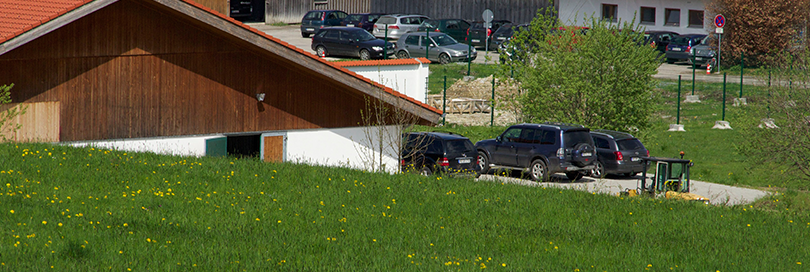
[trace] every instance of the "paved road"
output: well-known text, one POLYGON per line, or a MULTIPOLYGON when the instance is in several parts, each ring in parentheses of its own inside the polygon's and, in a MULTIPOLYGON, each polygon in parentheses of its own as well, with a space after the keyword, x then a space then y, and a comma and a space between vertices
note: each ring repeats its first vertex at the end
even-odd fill
MULTIPOLYGON (((549 188, 561 188, 582 190, 584 191, 614 195, 627 189, 634 189, 639 187, 639 178, 606 178, 598 179, 589 177, 585 177, 576 182, 571 182, 563 175, 555 175, 559 181, 553 182, 538 183, 530 180, 516 177, 508 177, 489 175, 482 175, 479 180, 502 182, 530 186, 543 186, 549 188)), ((711 204, 718 205, 733 205, 748 204, 771 193, 765 191, 692 180, 691 192, 709 198, 711 204)))
MULTIPOLYGON (((268 25, 264 23, 246 23, 251 27, 255 28, 292 45, 305 50, 306 51, 315 54, 315 52, 311 47, 312 38, 302 38, 300 31, 300 26, 296 25, 278 26, 268 25)), ((498 60, 499 54, 495 51, 485 52, 483 48, 478 50, 478 57, 472 62, 477 63, 491 63, 498 60), (491 60, 486 62, 486 56, 489 55, 491 60)), ((336 60, 340 58, 327 57, 326 60, 336 60)))

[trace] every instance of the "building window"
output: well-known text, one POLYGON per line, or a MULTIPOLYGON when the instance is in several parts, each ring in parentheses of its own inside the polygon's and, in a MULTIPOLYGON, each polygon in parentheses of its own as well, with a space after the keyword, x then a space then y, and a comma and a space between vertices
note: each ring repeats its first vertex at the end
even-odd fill
POLYGON ((700 10, 689 10, 689 27, 694 27, 703 28, 704 24, 704 11, 700 10))
POLYGON ((617 22, 617 5, 607 4, 602 4, 602 19, 605 20, 612 22, 617 22))
POLYGON ((655 23, 655 13, 656 9, 652 7, 641 7, 640 9, 641 19, 640 23, 643 24, 649 24, 654 25, 655 23))
POLYGON ((678 9, 665 9, 665 25, 668 26, 680 26, 680 10, 678 9))

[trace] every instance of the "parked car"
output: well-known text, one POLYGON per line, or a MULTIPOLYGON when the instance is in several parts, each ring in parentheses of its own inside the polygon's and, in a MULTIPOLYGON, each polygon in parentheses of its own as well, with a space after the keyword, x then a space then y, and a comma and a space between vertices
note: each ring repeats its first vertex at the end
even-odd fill
POLYGON ((354 14, 350 14, 340 22, 342 26, 355 27, 362 28, 369 32, 372 32, 374 28, 374 23, 382 16, 387 14, 384 13, 358 13, 354 14))
POLYGON ((649 157, 649 152, 639 140, 628 133, 609 130, 593 130, 590 132, 596 149, 597 157, 594 168, 591 172, 591 176, 601 178, 607 175, 617 174, 627 176, 634 176, 643 171, 644 167, 642 157, 649 157))
POLYGON ((436 32, 441 32, 449 35, 458 41, 464 41, 467 34, 467 32, 470 27, 470 23, 462 19, 431 19, 425 21, 418 27, 416 31, 419 32, 431 31, 436 32))
POLYGON ((482 173, 486 173, 492 168, 503 168, 523 171, 528 173, 532 180, 544 182, 549 180, 550 175, 556 173, 564 173, 570 180, 575 181, 580 179, 594 168, 594 162, 598 159, 589 128, 580 125, 559 123, 545 123, 541 124, 522 124, 510 126, 507 130, 494 139, 484 140, 475 143, 478 151, 478 163, 482 173))
POLYGON ((692 47, 697 45, 708 35, 700 34, 689 34, 687 35, 682 35, 676 36, 668 46, 665 55, 667 63, 672 64, 681 61, 685 61, 691 57, 691 53, 692 47))
POLYGON ((230 3, 230 17, 232 18, 239 19, 251 16, 253 11, 252 5, 250 0, 231 0, 230 3))
POLYGON ((498 47, 505 42, 513 37, 518 32, 527 30, 529 26, 528 24, 516 24, 508 23, 503 25, 495 31, 493 33, 491 37, 491 43, 490 47, 498 47))
POLYGON ((410 15, 395 14, 389 15, 381 16, 375 24, 373 34, 377 37, 382 38, 386 37, 390 39, 399 39, 403 34, 416 31, 419 26, 426 20, 430 19, 429 17, 421 15, 410 15))
POLYGON ((457 175, 469 175, 477 177, 480 175, 478 165, 475 160, 477 153, 475 147, 469 139, 460 135, 450 133, 430 132, 414 132, 403 135, 404 144, 402 149, 401 158, 401 168, 403 172, 417 171, 423 175, 430 175, 436 173, 443 173, 457 175))
POLYGON ((442 64, 447 64, 451 62, 474 60, 477 56, 477 51, 466 44, 459 43, 447 34, 438 32, 429 32, 429 36, 423 32, 405 33, 397 42, 396 47, 397 52, 396 57, 402 59, 402 58, 421 57, 426 55, 426 48, 429 48, 427 58, 432 61, 436 61, 442 64))
POLYGON ((375 37, 365 30, 361 28, 349 27, 330 27, 321 29, 313 36, 311 47, 320 57, 331 56, 344 56, 357 57, 363 60, 387 58, 394 53, 394 44, 375 37))
MULTIPOLYGON (((491 23, 491 28, 488 29, 484 27, 484 21, 477 21, 473 22, 471 27, 468 29, 469 41, 473 46, 480 47, 484 47, 488 41, 489 43, 489 48, 493 48, 491 41, 488 37, 489 37, 503 25, 507 24, 511 24, 511 21, 505 20, 493 20, 491 23)), ((462 39, 465 43, 466 43, 466 39, 462 39)))
POLYGON ((302 37, 306 38, 315 33, 322 28, 332 26, 340 26, 341 21, 349 15, 341 10, 313 10, 306 13, 302 20, 300 28, 302 37))
POLYGON ((669 31, 646 31, 644 34, 645 44, 652 46, 658 50, 661 54, 665 54, 667 47, 670 43, 672 39, 680 34, 675 32, 669 31))
MULTIPOLYGON (((709 43, 710 38, 704 38, 700 43, 692 48, 692 52, 694 55, 694 61, 697 67, 703 67, 710 63, 713 65, 715 64, 713 62, 716 54, 714 50, 711 49, 711 45, 709 43)), ((692 58, 690 58, 686 61, 691 65, 693 63, 692 58)))

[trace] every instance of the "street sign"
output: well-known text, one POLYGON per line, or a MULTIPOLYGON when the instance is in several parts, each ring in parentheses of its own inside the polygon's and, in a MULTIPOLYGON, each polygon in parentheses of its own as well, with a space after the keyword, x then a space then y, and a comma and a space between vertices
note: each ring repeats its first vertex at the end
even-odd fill
POLYGON ((716 28, 715 31, 716 34, 723 34, 724 32, 724 30, 721 26, 720 28, 716 28))
POLYGON ((490 23, 492 22, 494 16, 492 11, 488 9, 487 9, 483 12, 482 16, 485 22, 490 23))
POLYGON ((723 28, 725 24, 725 17, 721 14, 717 14, 714 19, 714 23, 717 28, 723 28))

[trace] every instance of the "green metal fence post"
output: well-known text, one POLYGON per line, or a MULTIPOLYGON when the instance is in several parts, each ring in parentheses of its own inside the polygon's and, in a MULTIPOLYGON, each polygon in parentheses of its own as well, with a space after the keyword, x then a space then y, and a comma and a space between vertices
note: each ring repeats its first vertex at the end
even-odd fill
POLYGON ((692 56, 692 68, 693 72, 692 79, 692 90, 691 95, 694 95, 695 89, 695 62, 694 53, 692 56))
POLYGON ((468 30, 466 39, 468 43, 467 59, 468 63, 467 77, 468 76, 470 75, 471 65, 471 43, 469 32, 468 30))
POLYGON ((744 52, 741 52, 741 66, 740 83, 740 87, 739 98, 742 98, 743 92, 743 84, 744 76, 743 78, 744 66, 744 52))
POLYGON ((679 75, 678 78, 678 90, 677 105, 676 124, 678 124, 679 126, 680 115, 681 89, 681 75, 679 75))
POLYGON ((494 126, 494 111, 495 99, 494 101, 495 95, 495 78, 493 74, 492 85, 492 93, 491 110, 490 108, 491 114, 491 126, 494 126))
POLYGON ((725 119, 726 100, 726 73, 724 72, 723 88, 722 109, 722 121, 726 120, 725 119))
POLYGON ((447 87, 446 85, 447 81, 447 77, 445 76, 444 75, 443 92, 442 111, 442 123, 443 127, 445 125, 446 107, 446 95, 447 87))

